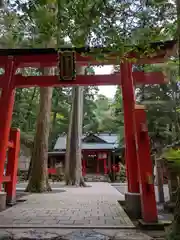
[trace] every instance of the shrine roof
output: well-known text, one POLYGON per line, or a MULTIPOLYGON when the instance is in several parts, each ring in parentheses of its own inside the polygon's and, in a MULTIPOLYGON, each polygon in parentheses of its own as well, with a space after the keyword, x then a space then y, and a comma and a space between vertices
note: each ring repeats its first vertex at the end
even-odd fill
POLYGON ((102 139, 106 142, 109 143, 114 143, 112 144, 118 143, 118 135, 116 134, 102 133, 98 133, 100 134, 96 134, 94 135, 102 139))
MULTIPOLYGON (((83 135, 82 138, 82 149, 92 150, 99 149, 106 150, 104 149, 110 150, 117 149, 118 147, 118 135, 116 134, 105 133, 101 133, 99 134, 93 134, 83 135), (91 135, 97 137, 101 140, 103 141, 101 142, 90 142, 92 141, 87 142, 83 142, 84 140, 90 136, 91 135)), ((55 145, 54 148, 55 151, 61 150, 65 150, 66 148, 66 135, 64 136, 60 136, 57 140, 55 145)))

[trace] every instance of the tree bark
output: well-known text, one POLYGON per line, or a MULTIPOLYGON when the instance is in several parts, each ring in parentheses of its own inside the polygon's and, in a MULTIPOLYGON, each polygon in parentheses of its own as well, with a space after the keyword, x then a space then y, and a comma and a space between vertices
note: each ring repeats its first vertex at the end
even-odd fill
MULTIPOLYGON (((83 118, 83 94, 84 88, 81 86, 75 86, 77 87, 73 87, 72 94, 72 105, 70 115, 69 126, 67 138, 66 154, 65 165, 65 177, 66 185, 73 185, 86 187, 87 186, 84 181, 84 179, 82 175, 82 151, 81 142, 82 138, 83 118)), ((86 67, 81 67, 77 68, 77 74, 84 75, 86 71, 86 67)))
POLYGON ((67 139, 66 157, 65 168, 65 177, 66 185, 72 185, 81 186, 85 187, 86 185, 84 181, 84 179, 82 175, 82 162, 81 149, 82 151, 81 144, 82 135, 83 105, 83 87, 79 87, 77 86, 73 88, 72 97, 72 107, 70 115, 69 129, 67 139))
MULTIPOLYGON (((49 141, 50 149, 53 149, 53 142, 54 132, 56 124, 56 120, 58 111, 56 111, 57 106, 58 108, 59 97, 56 96, 55 101, 55 105, 54 103, 55 110, 53 112, 52 124, 51 125, 50 134, 49 141)), ((54 90, 55 92, 55 89, 54 90)))
POLYGON ((32 156, 30 160, 27 176, 27 179, 25 180, 29 180, 30 178, 31 173, 32 169, 32 156))
POLYGON ((164 191, 163 186, 164 182, 163 181, 163 173, 162 160, 156 160, 155 164, 156 166, 156 178, 155 178, 157 181, 158 193, 159 199, 159 203, 163 203, 165 202, 164 195, 164 191))
POLYGON ((180 238, 180 187, 179 185, 177 192, 177 198, 175 211, 174 215, 174 219, 172 224, 171 229, 167 237, 167 240, 179 240, 180 238))
MULTIPOLYGON (((170 233, 167 237, 168 240, 172 240, 171 239, 175 240, 179 240, 180 238, 180 186, 178 181, 178 185, 177 196, 176 205, 174 215, 174 221, 173 221, 170 233)), ((178 55, 180 61, 180 1, 178 0, 176 0, 177 18, 177 29, 178 47, 178 55)), ((179 66, 179 70, 178 77, 180 77, 180 63, 179 66)))
POLYGON ((4 0, 0 0, 0 8, 3 8, 4 6, 4 0))
POLYGON ((31 98, 28 108, 26 116, 24 118, 25 121, 22 127, 23 131, 26 132, 28 131, 28 129, 29 125, 28 127, 29 121, 28 122, 31 111, 33 103, 33 101, 35 97, 37 91, 37 87, 34 87, 34 88, 31 98))
POLYGON ((52 88, 48 87, 49 88, 41 88, 40 91, 40 108, 37 120, 36 131, 34 142, 34 146, 32 154, 32 167, 28 185, 26 191, 31 192, 44 192, 51 191, 50 184, 49 186, 48 179, 48 170, 47 172, 48 164, 48 140, 50 128, 50 116, 51 108, 52 92, 52 88))

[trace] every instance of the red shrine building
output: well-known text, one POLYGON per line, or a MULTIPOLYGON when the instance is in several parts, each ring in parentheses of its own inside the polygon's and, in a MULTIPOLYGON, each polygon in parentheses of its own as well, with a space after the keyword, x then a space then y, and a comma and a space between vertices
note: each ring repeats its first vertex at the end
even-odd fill
MULTIPOLYGON (((119 161, 123 161, 123 147, 119 147, 118 140, 119 138, 117 134, 105 133, 100 133, 98 134, 84 134, 82 137, 82 172, 84 177, 89 181, 102 180, 102 181, 107 180, 106 176, 112 169, 112 165, 118 165, 119 161)), ((55 168, 57 164, 62 163, 64 167, 65 165, 66 141, 66 134, 58 138, 54 147, 54 151, 48 153, 48 165, 49 173, 55 174, 56 170, 55 168)))

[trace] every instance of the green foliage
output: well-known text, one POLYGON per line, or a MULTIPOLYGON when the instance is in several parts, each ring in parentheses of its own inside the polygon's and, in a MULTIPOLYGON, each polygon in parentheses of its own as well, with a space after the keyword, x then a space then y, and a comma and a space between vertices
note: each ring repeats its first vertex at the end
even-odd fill
POLYGON ((180 134, 180 130, 179 125, 180 115, 178 110, 180 105, 180 86, 178 82, 177 83, 178 77, 178 65, 176 59, 175 59, 165 64, 142 66, 143 71, 163 71, 166 75, 169 81, 168 83, 160 85, 152 85, 138 86, 136 90, 136 95, 138 103, 146 105, 147 109, 147 116, 148 122, 149 134, 151 138, 152 147, 156 149, 160 149, 164 146, 170 144, 175 141, 179 140, 180 134))
MULTIPOLYGON (((89 0, 84 1, 78 0, 69 1, 65 0, 61 1, 51 0, 35 0, 25 1, 18 0, 14 1, 9 1, 8 7, 2 10, 0 18, 1 33, 0 43, 1 47, 11 48, 22 47, 61 47, 66 45, 80 47, 85 43, 94 46, 103 45, 115 52, 118 49, 120 56, 132 50, 132 44, 138 44, 147 54, 151 52, 147 43, 154 41, 168 39, 175 37, 176 20, 175 16, 176 10, 174 4, 164 1, 148 1, 143 3, 139 0, 131 1, 124 0, 119 2, 114 0, 110 1, 99 0, 94 2, 89 0)), ((97 132, 98 131, 118 132, 122 141, 123 123, 122 96, 120 88, 118 88, 114 100, 104 99, 100 96, 96 97, 97 93, 97 89, 93 88, 86 88, 84 96, 84 132, 89 131, 97 132)), ((179 100, 173 98, 173 94, 172 87, 176 88, 176 83, 172 86, 164 87, 151 87, 147 86, 146 90, 151 94, 149 100, 156 100, 159 95, 161 100, 168 102, 167 106, 162 107, 169 111, 163 114, 159 110, 163 105, 149 106, 148 113, 148 119, 151 136, 159 134, 164 138, 165 134, 165 142, 178 137, 178 131, 173 126, 179 116, 179 100)), ((17 89, 15 105, 13 116, 13 126, 20 127, 21 131, 27 135, 33 136, 34 132, 39 100, 39 88, 33 88, 31 89, 17 89)), ((71 101, 70 97, 71 93, 71 89, 54 89, 53 94, 51 120, 52 118, 52 125, 50 137, 50 148, 52 148, 58 134, 67 132, 68 124, 68 117, 71 101)), ((177 68, 170 62, 169 66, 171 78, 175 78, 172 69, 177 68)), ((98 52, 97 57, 99 58, 107 56, 98 52)), ((138 96, 143 95, 141 89, 138 96)))
MULTIPOLYGON (((122 94, 121 89, 118 85, 115 95, 114 100, 112 106, 113 115, 114 119, 114 125, 116 129, 116 133, 118 133, 119 139, 118 137, 119 145, 122 146, 124 139, 124 118, 122 102, 122 94)), ((117 71, 119 70, 115 68, 115 71, 117 71)))
POLYGON ((126 169, 125 165, 121 164, 120 172, 118 173, 116 173, 116 177, 118 177, 120 183, 121 182, 123 183, 126 182, 126 169))
POLYGON ((178 170, 179 172, 180 168, 180 149, 172 149, 172 148, 164 152, 162 156, 167 162, 171 167, 172 168, 175 170, 178 170))
POLYGON ((163 155, 163 157, 169 161, 174 160, 180 160, 180 149, 177 149, 177 150, 170 148, 172 149, 167 150, 163 155))
POLYGON ((96 101, 95 100, 96 107, 95 112, 98 123, 97 132, 109 132, 116 133, 117 129, 115 124, 115 120, 113 115, 112 100, 107 98, 106 96, 102 95, 98 95, 96 101))

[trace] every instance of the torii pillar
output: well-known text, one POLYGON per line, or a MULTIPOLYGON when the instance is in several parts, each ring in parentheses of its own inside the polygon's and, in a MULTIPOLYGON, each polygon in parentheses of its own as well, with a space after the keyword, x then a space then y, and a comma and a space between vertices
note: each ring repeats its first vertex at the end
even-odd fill
POLYGON ((8 145, 10 130, 12 117, 14 101, 15 97, 15 92, 13 80, 15 69, 13 57, 9 57, 6 64, 5 71, 5 75, 6 85, 2 90, 1 96, 0 99, 0 110, 1 110, 0 127, 1 138, 0 145, 0 190, 1 192, 1 187, 4 169, 4 166, 6 158, 6 154, 8 145))
POLYGON ((141 105, 140 106, 136 105, 134 114, 135 116, 136 141, 138 146, 137 163, 139 176, 139 180, 141 191, 140 189, 141 194, 140 199, 141 197, 141 202, 142 218, 144 220, 139 222, 143 223, 156 223, 158 220, 158 215, 157 211, 155 194, 153 178, 153 169, 150 151, 150 143, 148 133, 147 123, 146 116, 145 107, 141 105))
POLYGON ((127 210, 133 217, 139 218, 141 215, 141 206, 140 201, 139 184, 138 177, 137 158, 136 147, 135 136, 134 113, 135 102, 134 89, 134 87, 132 75, 132 65, 131 63, 127 61, 123 61, 120 66, 121 66, 120 70, 121 76, 122 94, 123 98, 124 118, 124 122, 125 134, 124 133, 125 141, 125 159, 127 172, 128 191, 125 195, 126 204, 127 210))

